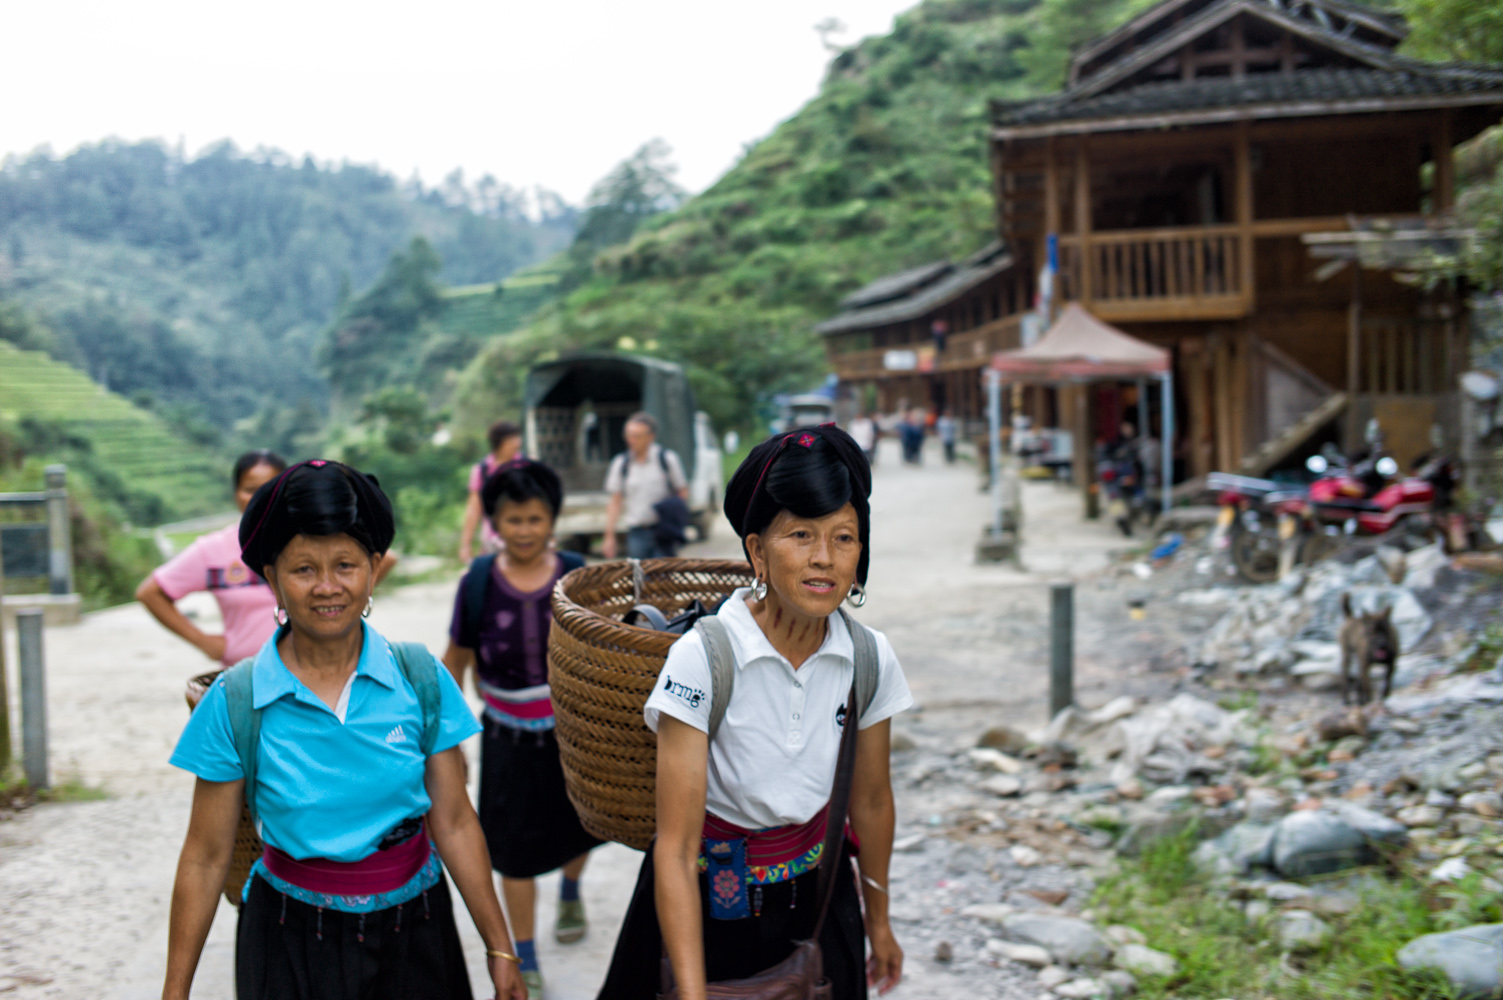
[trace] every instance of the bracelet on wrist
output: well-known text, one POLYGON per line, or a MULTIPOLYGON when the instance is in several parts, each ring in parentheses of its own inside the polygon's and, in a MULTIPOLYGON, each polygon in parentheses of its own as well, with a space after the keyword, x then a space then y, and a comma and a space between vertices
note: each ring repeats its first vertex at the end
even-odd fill
POLYGON ((500 958, 504 960, 512 963, 520 967, 522 960, 516 955, 500 950, 487 949, 486 953, 488 957, 500 958))

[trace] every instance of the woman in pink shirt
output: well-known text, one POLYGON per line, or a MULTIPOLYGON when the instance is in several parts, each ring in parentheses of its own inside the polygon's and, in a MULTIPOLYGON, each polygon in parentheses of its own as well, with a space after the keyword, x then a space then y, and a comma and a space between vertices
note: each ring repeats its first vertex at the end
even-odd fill
MULTIPOLYGON (((241 562, 238 519, 224 528, 201 536, 144 580, 134 595, 160 623, 226 667, 255 654, 275 630, 276 599, 269 585, 241 562), (206 634, 176 608, 175 602, 190 593, 209 590, 218 602, 224 624, 224 635, 206 634)), ((245 453, 234 463, 233 476, 237 508, 243 512, 257 489, 287 468, 285 460, 273 452, 262 450, 245 453)))
POLYGON ((492 452, 472 468, 468 486, 468 496, 462 522, 459 558, 467 566, 474 557, 474 540, 477 528, 481 530, 482 552, 486 554, 500 551, 503 544, 490 519, 484 516, 480 494, 484 484, 490 474, 520 454, 522 445, 522 429, 515 424, 504 420, 492 425, 488 432, 488 442, 492 452))

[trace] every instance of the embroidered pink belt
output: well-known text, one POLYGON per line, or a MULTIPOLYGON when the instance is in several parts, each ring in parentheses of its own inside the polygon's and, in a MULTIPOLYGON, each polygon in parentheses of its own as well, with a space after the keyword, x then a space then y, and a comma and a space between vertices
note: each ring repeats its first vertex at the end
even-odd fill
POLYGON ((432 847, 424 826, 419 833, 388 849, 377 851, 357 862, 340 862, 322 858, 299 860, 272 846, 265 844, 262 860, 267 870, 276 877, 311 892, 344 896, 364 896, 392 892, 400 888, 417 875, 429 858, 432 847))
POLYGON ((769 868, 793 862, 809 855, 822 845, 825 835, 828 806, 804 823, 761 830, 750 830, 740 827, 707 812, 702 834, 706 841, 727 841, 744 840, 746 845, 746 864, 752 868, 769 868))

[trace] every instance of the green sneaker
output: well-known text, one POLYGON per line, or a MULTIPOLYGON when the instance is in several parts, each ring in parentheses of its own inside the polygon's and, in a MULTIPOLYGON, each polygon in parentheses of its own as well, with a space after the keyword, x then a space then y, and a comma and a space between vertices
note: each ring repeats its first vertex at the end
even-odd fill
POLYGON ((582 901, 578 900, 566 901, 561 900, 558 904, 558 913, 555 925, 555 938, 559 943, 568 944, 578 942, 586 936, 588 925, 582 901))
POLYGON ((543 979, 539 970, 526 970, 521 973, 522 979, 528 990, 529 1000, 541 1000, 544 994, 543 979))

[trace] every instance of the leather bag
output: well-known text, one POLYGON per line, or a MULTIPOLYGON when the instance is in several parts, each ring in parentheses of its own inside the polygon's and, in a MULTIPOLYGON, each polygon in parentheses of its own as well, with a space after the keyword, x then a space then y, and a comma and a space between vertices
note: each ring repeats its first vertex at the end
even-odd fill
MULTIPOLYGON (((856 686, 854 681, 847 702, 846 723, 839 747, 833 790, 830 798, 826 832, 818 873, 818 914, 811 939, 797 942, 792 953, 777 965, 749 978, 707 983, 707 1000, 830 1000, 833 988, 823 973, 823 958, 819 940, 827 915, 836 879, 844 871, 849 876, 849 869, 844 866, 844 835, 854 768, 859 717, 856 686)), ((659 1000, 679 1000, 680 994, 674 980, 670 959, 665 954, 662 960, 662 988, 659 1000)))

